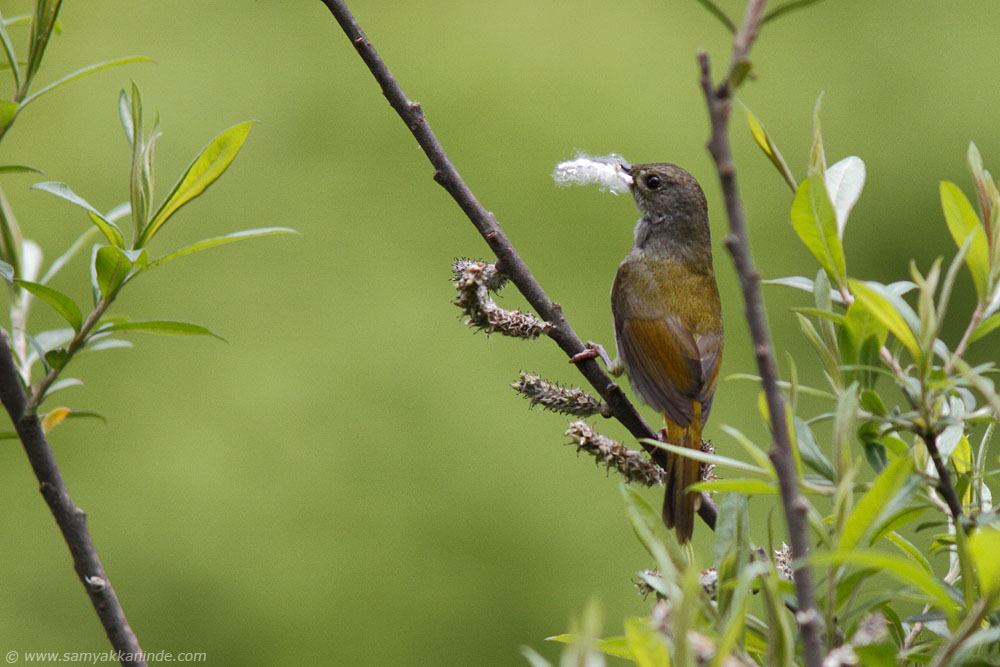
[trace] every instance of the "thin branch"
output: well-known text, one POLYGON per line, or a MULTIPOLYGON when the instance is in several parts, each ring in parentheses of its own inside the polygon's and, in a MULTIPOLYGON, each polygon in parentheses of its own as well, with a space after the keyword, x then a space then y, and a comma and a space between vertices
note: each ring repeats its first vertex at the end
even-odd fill
POLYGON ((24 412, 30 415, 34 414, 45 398, 45 394, 49 388, 76 353, 80 351, 85 344, 91 331, 99 322, 104 313, 117 294, 117 290, 109 297, 102 298, 95 308, 88 316, 65 349, 65 359, 61 365, 52 367, 33 390, 27 401, 24 412))
POLYGON ((761 17, 766 0, 748 0, 744 22, 733 42, 733 51, 728 73, 717 89, 713 85, 708 54, 699 53, 702 86, 710 118, 711 132, 708 148, 714 160, 723 192, 730 232, 724 243, 733 259, 744 297, 746 317, 752 337, 760 375, 771 419, 773 442, 769 456, 777 472, 792 554, 798 565, 794 577, 797 601, 796 619, 801 633, 805 662, 808 667, 821 667, 823 655, 820 638, 821 618, 816 602, 811 567, 801 564, 809 551, 807 505, 798 488, 798 478, 786 418, 785 402, 778 383, 778 376, 759 283, 760 278, 752 259, 746 227, 745 213, 738 189, 735 170, 729 142, 728 124, 733 92, 731 88, 734 73, 746 66, 748 53, 759 31, 761 17))
POLYGON ((937 490, 944 498, 952 515, 956 530, 967 530, 972 527, 962 527, 962 519, 963 513, 962 506, 951 480, 950 473, 938 450, 935 435, 922 429, 919 434, 923 441, 933 463, 938 476, 937 490))
POLYGON ((9 414, 40 485, 40 489, 62 533, 72 556, 75 569, 88 594, 113 648, 118 651, 123 665, 146 665, 139 642, 131 628, 102 565, 86 524, 86 514, 73 503, 36 413, 26 413, 27 401, 20 377, 14 363, 7 333, 0 330, 0 399, 9 414))
MULTIPOLYGON (((552 325, 546 332, 570 358, 585 351, 585 346, 565 318, 560 305, 551 301, 525 264, 491 212, 481 204, 461 177, 430 127, 419 103, 410 100, 359 26, 343 0, 321 0, 336 19, 380 86, 385 97, 409 129, 435 169, 434 178, 452 197, 480 233, 497 258, 499 268, 526 298, 538 315, 552 325)), ((656 439, 656 434, 645 422, 621 389, 601 368, 595 359, 586 359, 574 364, 609 406, 611 412, 637 439, 648 438, 656 439)), ((714 529, 717 507, 707 494, 703 494, 699 516, 714 529)), ((663 466, 664 454, 653 446, 642 444, 655 461, 663 466)))

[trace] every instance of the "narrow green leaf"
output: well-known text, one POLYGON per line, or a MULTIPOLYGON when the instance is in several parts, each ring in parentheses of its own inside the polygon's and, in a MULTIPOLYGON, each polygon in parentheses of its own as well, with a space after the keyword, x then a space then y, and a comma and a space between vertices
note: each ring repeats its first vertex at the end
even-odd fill
POLYGON ((966 258, 980 302, 986 299, 990 267, 988 243, 983 225, 965 194, 953 183, 942 181, 940 185, 940 195, 942 207, 948 228, 957 246, 961 248, 971 235, 972 239, 966 258))
POLYGON ((933 569, 931 565, 920 549, 894 531, 890 531, 885 535, 886 539, 898 548, 919 566, 929 575, 933 575, 933 569))
POLYGON ((644 442, 678 455, 701 462, 710 463, 715 465, 765 477, 771 478, 775 476, 773 469, 767 470, 732 458, 704 452, 649 439, 643 439, 644 442))
POLYGON ((0 168, 0 174, 7 173, 33 173, 44 174, 44 172, 37 168, 26 165, 2 165, 0 168))
POLYGON ((649 622, 635 617, 625 619, 625 639, 630 657, 638 667, 669 667, 671 663, 664 637, 660 632, 650 627, 649 622))
POLYGON ((919 590, 939 609, 943 611, 950 617, 954 617, 958 610, 958 604, 953 600, 945 586, 935 577, 925 572, 921 566, 915 564, 905 557, 869 549, 856 549, 849 550, 840 550, 828 552, 814 552, 807 560, 815 565, 850 565, 875 568, 896 579, 905 585, 912 586, 919 590))
POLYGON ((95 259, 96 279, 101 295, 106 299, 112 297, 127 277, 133 266, 132 262, 121 248, 113 246, 104 246, 97 250, 95 259))
MULTIPOLYGON (((0 259, 12 267, 15 275, 22 275, 22 255, 26 250, 21 231, 16 218, 2 189, 0 189, 0 259)), ((24 278, 33 278, 34 276, 25 273, 24 278)))
POLYGON ((47 303, 69 323, 75 331, 79 331, 83 321, 80 309, 70 297, 43 284, 22 280, 15 280, 14 283, 47 303))
POLYGON ((143 56, 130 56, 111 60, 90 65, 77 70, 62 78, 54 82, 47 85, 25 98, 22 104, 22 108, 43 95, 59 87, 97 72, 110 68, 134 62, 153 62, 150 58, 143 56))
POLYGON ((672 594, 672 598, 676 599, 680 593, 677 583, 677 575, 680 565, 685 562, 673 532, 668 533, 664 527, 659 511, 653 509, 647 501, 633 488, 621 483, 619 488, 625 502, 627 514, 633 530, 640 542, 653 559, 660 572, 664 585, 672 594))
POLYGON ((883 470, 875 479, 870 489, 860 498, 847 518, 845 522, 839 545, 841 549, 853 549, 864 536, 874 529, 883 513, 892 499, 903 486, 913 469, 913 457, 900 457, 883 470))
POLYGON ((203 250, 232 242, 274 234, 289 233, 299 233, 294 229, 282 227, 263 228, 244 230, 226 235, 202 240, 174 251, 149 263, 147 268, 151 268, 183 256, 203 250))
POLYGON ((21 107, 18 103, 8 100, 0 100, 0 132, 10 124, 18 113, 21 107))
POLYGON ((843 285, 846 278, 846 263, 841 243, 838 235, 836 213, 827 193, 822 174, 817 173, 802 182, 797 189, 791 210, 791 216, 793 227, 800 238, 827 273, 833 283, 839 287, 843 285))
POLYGON ((820 92, 814 105, 813 116, 813 127, 814 137, 809 160, 809 177, 819 174, 825 177, 826 165, 825 151, 823 145, 821 127, 821 106, 824 93, 820 92))
POLYGON ((732 437, 737 443, 741 445, 748 454, 757 464, 762 469, 772 471, 774 470, 773 465, 768 456, 759 446, 754 443, 744 434, 736 428, 724 424, 722 427, 723 431, 732 437))
POLYGON ((105 333, 113 331, 121 331, 125 332, 134 331, 160 334, 181 335, 205 335, 214 337, 225 342, 225 339, 206 328, 195 324, 173 321, 141 321, 137 322, 120 322, 100 327, 100 332, 105 333))
POLYGON ((836 213, 837 229, 838 238, 842 240, 847 220, 851 211, 859 198, 866 179, 866 171, 864 162, 858 156, 849 156, 830 166, 826 172, 825 183, 831 202, 836 213))
POLYGON ((795 178, 772 138, 757 118, 749 109, 745 107, 749 127, 752 135, 757 144, 782 176, 794 193, 798 186, 795 178))
POLYGON ((913 333, 901 314, 893 307, 887 299, 862 281, 852 279, 848 281, 850 291, 856 297, 856 302, 860 303, 898 339, 916 360, 921 359, 921 350, 913 333))
POLYGON ((775 495, 780 491, 776 482, 768 482, 763 480, 746 478, 726 478, 697 482, 688 488, 696 491, 719 492, 743 494, 747 496, 760 495, 775 495))
POLYGON ((967 544, 969 553, 975 565, 979 583, 981 595, 996 598, 1000 595, 1000 558, 997 557, 1000 552, 1000 530, 991 527, 976 530, 968 539, 967 544))
POLYGON ((760 579, 768 617, 767 658, 765 664, 787 666, 793 665, 794 647, 795 643, 790 614, 786 609, 785 604, 780 592, 779 579, 772 563, 767 571, 760 579))
POLYGON ((110 220, 92 211, 88 211, 88 216, 92 222, 111 244, 119 248, 125 248, 125 243, 124 238, 119 228, 110 220))
POLYGON ((785 14, 801 8, 803 8, 821 1, 822 0, 790 0, 787 2, 778 6, 764 14, 761 20, 761 25, 767 24, 785 14))
POLYGON ((736 26, 732 20, 725 13, 722 9, 711 0, 697 0, 706 10, 722 23, 725 28, 732 34, 736 34, 736 26))
POLYGON ((974 142, 970 142, 967 152, 967 165, 974 179, 976 186, 980 209, 983 221, 989 221, 992 217, 992 203, 990 195, 990 190, 995 188, 995 184, 992 183, 992 179, 985 170, 980 152, 974 142))
MULTIPOLYGON (((625 659, 630 659, 630 654, 624 637, 612 637, 610 638, 594 640, 593 647, 600 652, 617 657, 625 659)), ((575 644, 581 640, 581 636, 574 634, 567 633, 559 635, 545 638, 546 641, 552 641, 567 644, 575 644)))
POLYGON ((970 336, 970 342, 973 342, 987 335, 998 328, 1000 328, 1000 313, 996 313, 979 324, 970 336))
POLYGON ((6 21, 0 18, 0 41, 13 75, 13 87, 15 91, 20 89, 21 83, 21 76, 15 51, 6 29, 6 21))
POLYGON ((47 192, 64 199, 87 211, 91 220, 112 244, 120 248, 124 247, 124 241, 121 233, 117 226, 109 220, 88 202, 70 189, 66 184, 58 182, 41 182, 33 184, 31 188, 47 192))
POLYGON ((530 667, 553 667, 551 663, 546 660, 543 656, 534 649, 528 646, 521 646, 520 651, 522 655, 528 662, 530 667))
POLYGON ((248 121, 230 128, 219 135, 202 150, 164 200, 148 225, 142 232, 138 247, 145 246, 170 216, 186 203, 199 195, 221 176, 235 158, 255 122, 248 121))
POLYGON ((79 386, 84 385, 82 381, 76 378, 66 377, 59 380, 50 385, 50 386, 46 392, 46 396, 50 396, 57 391, 75 386, 79 386))
POLYGON ((833 466, 830 461, 819 448, 809 425, 799 417, 795 417, 794 422, 795 434, 797 438, 799 451, 803 462, 816 472, 831 481, 835 481, 835 474, 833 466))

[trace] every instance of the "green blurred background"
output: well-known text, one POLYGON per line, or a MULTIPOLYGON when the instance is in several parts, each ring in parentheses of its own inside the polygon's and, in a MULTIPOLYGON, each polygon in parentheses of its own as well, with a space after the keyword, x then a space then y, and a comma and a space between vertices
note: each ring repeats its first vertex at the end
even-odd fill
MULTIPOLYGON (((128 155, 117 117, 117 93, 133 79, 163 119, 157 164, 160 196, 211 136, 244 119, 260 120, 233 167, 203 198, 183 210, 153 244, 159 250, 247 227, 285 225, 303 234, 254 241, 177 261, 136 282, 115 305, 117 314, 203 323, 230 341, 135 336, 135 348, 87 356, 69 369, 87 384, 56 395, 51 404, 100 411, 109 421, 73 421, 50 434, 75 501, 83 508, 110 576, 146 651, 205 651, 211 664, 517 665, 522 643, 556 655, 542 638, 564 631, 592 596, 600 599, 614 634, 623 615, 644 613, 648 606, 630 589, 634 573, 649 564, 625 521, 617 480, 564 444, 565 418, 533 410, 507 386, 522 368, 574 385, 580 378, 553 344, 472 335, 450 303, 449 264, 455 256, 485 256, 487 247, 432 177, 432 169, 321 2, 92 0, 64 3, 61 34, 51 45, 35 88, 92 62, 139 53, 157 62, 106 71, 49 95, 27 109, 3 143, 0 163, 31 163, 46 176, 5 175, 2 185, 25 232, 53 258, 89 224, 77 208, 27 187, 36 180, 59 180, 105 211, 126 198, 128 155)), ((512 0, 505 2, 354 0, 351 8, 412 99, 418 100, 466 181, 499 220, 531 268, 581 336, 611 344, 608 290, 637 216, 632 202, 590 189, 556 189, 549 176, 555 163, 580 151, 684 164, 706 187, 717 242, 726 231, 718 187, 704 146, 708 130, 694 58, 698 47, 710 50, 720 74, 729 54, 726 31, 692 0, 512 0)), ((969 140, 976 140, 989 169, 1000 170, 999 4, 983 0, 941 3, 829 0, 766 27, 753 55, 758 78, 740 96, 768 127, 797 173, 804 172, 815 97, 825 90, 823 120, 829 161, 857 153, 868 163, 868 184, 846 234, 850 274, 885 281, 906 278, 911 256, 923 267, 952 248, 937 202, 937 181, 950 179, 971 190, 963 159, 969 140)), ((2 446, 0 650, 101 651, 108 646, 19 445, 2 446)), ((755 253, 764 277, 815 274, 814 264, 790 231, 788 189, 753 144, 739 111, 731 127, 755 253)), ((707 433, 722 454, 740 454, 719 426, 731 423, 766 445, 752 385, 734 381, 721 384, 707 433)), ((716 256, 727 321, 726 375, 754 370, 729 257, 717 243, 716 256)), ((767 297, 778 350, 794 354, 806 382, 823 382, 787 308, 808 301, 797 293, 769 290, 767 297)), ((80 260, 54 283, 84 303, 88 294, 86 266, 80 260)), ((37 306, 35 328, 58 326, 57 317, 37 306)), ((5 16, 28 10, 29 2, 3 0, 5 16)), ((699 526, 694 538, 708 558, 711 534, 699 526)), ((600 430, 625 440, 622 428, 601 421, 600 430)), ((511 287, 501 304, 523 305, 511 287)), ((741 1, 720 4, 739 17, 741 1)), ((968 313, 969 298, 949 312, 968 313)))

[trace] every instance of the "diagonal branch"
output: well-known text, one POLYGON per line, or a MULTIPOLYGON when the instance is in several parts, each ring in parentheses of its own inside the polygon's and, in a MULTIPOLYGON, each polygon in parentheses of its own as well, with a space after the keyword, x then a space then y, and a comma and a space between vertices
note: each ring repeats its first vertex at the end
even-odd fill
MULTIPOLYGON (((336 19, 380 86, 385 97, 409 129, 435 169, 434 178, 452 197, 480 233, 497 258, 499 268, 526 298, 538 315, 552 325, 546 332, 570 358, 587 349, 564 317, 561 306, 550 299, 525 264, 491 212, 482 205, 461 177, 430 127, 420 105, 410 100, 359 26, 343 0, 321 0, 336 19)), ((585 359, 575 365, 609 406, 612 414, 638 439, 657 439, 656 434, 645 422, 620 388, 601 368, 595 359, 585 359)), ((703 494, 700 516, 710 526, 714 528, 717 509, 707 494, 703 494)), ((662 463, 663 452, 652 445, 642 444, 655 460, 662 463)))
POLYGON ((14 363, 6 331, 0 331, 0 399, 9 414, 40 485, 40 489, 63 535, 73 559, 75 569, 87 592, 110 641, 123 665, 146 665, 139 642, 131 628, 105 572, 87 527, 85 512, 74 505, 37 415, 26 412, 27 400, 20 377, 14 363))
POLYGON ((760 375, 770 415, 773 440, 770 458, 777 472, 792 555, 799 564, 794 575, 798 611, 796 617, 801 634, 806 665, 810 667, 820 667, 823 659, 819 633, 821 618, 816 605, 812 571, 809 566, 801 564, 809 551, 807 506, 798 489, 798 478, 786 418, 785 401, 778 384, 778 375, 756 268, 750 251, 743 206, 739 193, 728 134, 728 122, 733 93, 733 80, 749 65, 748 53, 760 29, 762 14, 766 0, 748 0, 745 19, 733 42, 733 51, 728 73, 717 89, 712 82, 709 58, 703 51, 699 55, 701 81, 711 122, 711 135, 708 148, 715 162, 723 193, 731 232, 724 242, 732 257, 744 296, 746 317, 752 337, 760 375))

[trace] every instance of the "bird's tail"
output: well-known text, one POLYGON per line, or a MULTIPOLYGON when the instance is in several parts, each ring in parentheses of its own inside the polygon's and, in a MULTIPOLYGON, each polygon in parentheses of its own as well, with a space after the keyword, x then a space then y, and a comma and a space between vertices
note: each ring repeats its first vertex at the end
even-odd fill
MULTIPOLYGON (((667 475, 662 517, 667 528, 675 528, 678 540, 682 544, 689 540, 693 532, 694 516, 700 504, 701 497, 699 493, 685 490, 690 486, 700 480, 700 464, 697 460, 671 453, 667 458, 667 475)), ((694 402, 695 412, 689 424, 685 427, 673 423, 669 418, 665 418, 668 442, 674 445, 697 450, 701 450, 701 438, 702 424, 700 403, 694 402)))

